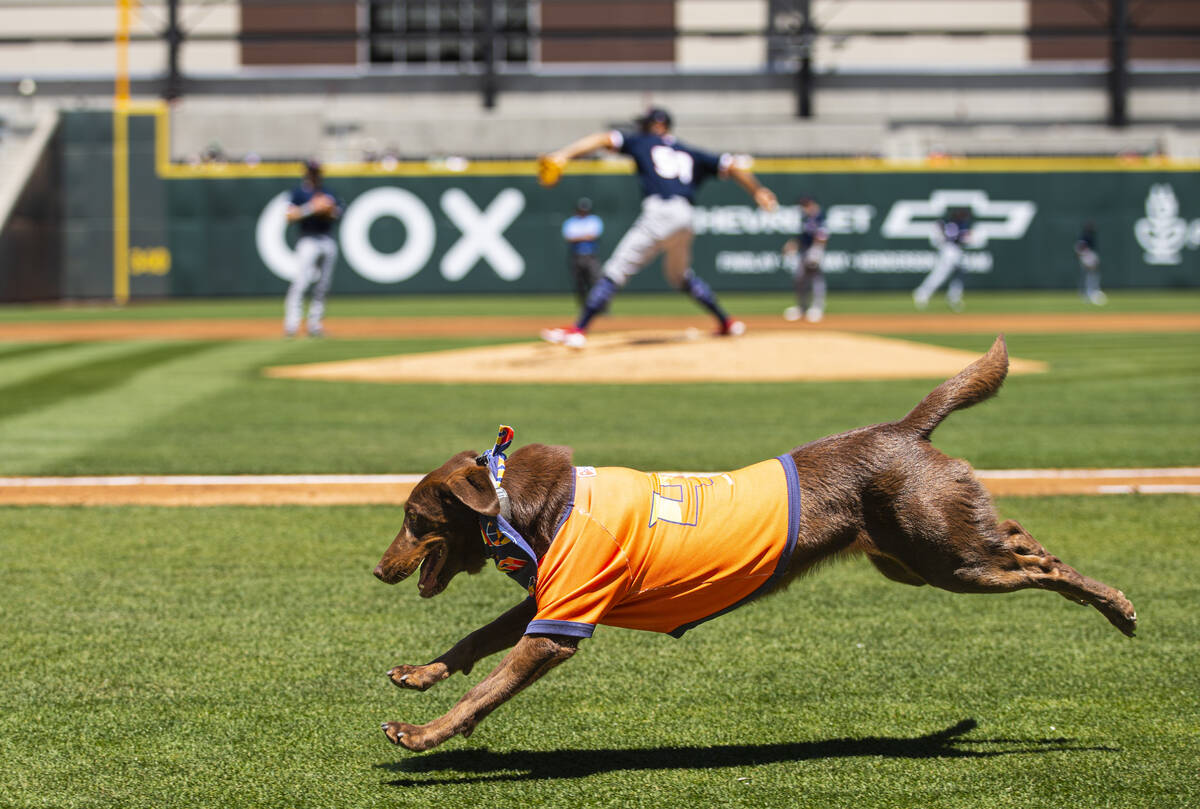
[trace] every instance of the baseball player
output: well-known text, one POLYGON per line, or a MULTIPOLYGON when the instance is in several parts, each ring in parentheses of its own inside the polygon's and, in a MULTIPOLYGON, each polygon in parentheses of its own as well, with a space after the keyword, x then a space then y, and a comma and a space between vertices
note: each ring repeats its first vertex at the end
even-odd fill
POLYGON ((577 320, 572 326, 543 330, 541 337, 547 341, 578 348, 586 344, 586 330, 591 320, 608 305, 611 298, 626 282, 659 253, 665 253, 664 269, 668 282, 698 302, 718 319, 718 335, 737 335, 745 332, 745 324, 730 317, 718 302, 712 288, 695 274, 691 265, 693 202, 698 187, 711 176, 734 179, 762 209, 774 210, 777 206, 776 196, 745 169, 736 165, 732 154, 712 154, 683 144, 671 134, 672 119, 666 110, 652 107, 638 122, 638 132, 604 131, 589 135, 539 159, 539 178, 544 185, 554 185, 566 164, 574 158, 602 148, 632 156, 643 196, 641 212, 603 268, 603 276, 590 292, 577 320))
POLYGON ((297 264, 296 272, 285 298, 284 334, 288 337, 296 336, 303 314, 303 304, 306 291, 312 287, 307 320, 307 334, 314 338, 324 336, 322 321, 325 308, 325 300, 330 287, 338 249, 332 234, 335 224, 342 212, 342 206, 334 196, 323 187, 321 164, 309 160, 305 165, 305 176, 301 184, 292 191, 286 214, 288 223, 297 223, 300 233, 295 252, 297 264))
POLYGON ((937 263, 913 294, 914 303, 918 309, 925 309, 933 295, 942 284, 947 282, 947 298, 950 309, 961 312, 964 307, 963 296, 963 270, 962 266, 963 250, 969 242, 972 225, 969 212, 961 208, 954 211, 949 219, 939 219, 935 227, 934 238, 939 248, 937 263))
POLYGON ((603 220, 592 212, 592 202, 588 197, 578 199, 574 215, 565 220, 562 226, 562 235, 568 246, 569 267, 581 306, 585 305, 588 294, 599 278, 601 269, 597 255, 597 242, 603 231, 603 220))
POLYGON ((1074 250, 1078 260, 1081 274, 1079 290, 1081 298, 1086 301, 1098 306, 1106 304, 1107 296, 1100 290, 1100 274, 1099 269, 1100 259, 1096 249, 1097 241, 1094 225, 1089 221, 1084 226, 1078 238, 1075 243, 1074 250))
POLYGON ((829 234, 825 224, 825 217, 819 204, 811 198, 805 197, 800 200, 802 218, 798 236, 785 243, 782 251, 787 260, 793 264, 794 286, 798 304, 784 310, 784 319, 790 321, 797 321, 803 318, 809 322, 816 323, 822 320, 825 307, 826 293, 826 284, 822 269, 822 263, 829 234))

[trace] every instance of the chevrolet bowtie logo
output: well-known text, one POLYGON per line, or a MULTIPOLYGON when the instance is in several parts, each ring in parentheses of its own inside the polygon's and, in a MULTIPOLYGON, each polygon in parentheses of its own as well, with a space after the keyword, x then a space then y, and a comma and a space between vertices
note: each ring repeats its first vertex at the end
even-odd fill
POLYGON ((970 247, 985 247, 990 239, 1020 239, 1024 237, 1036 213, 1037 207, 1033 201, 1010 201, 990 200, 986 192, 981 190, 935 190, 928 200, 898 200, 892 207, 881 228, 882 235, 887 238, 901 239, 906 238, 933 239, 937 220, 947 218, 955 209, 968 209, 974 222, 971 231, 970 247))

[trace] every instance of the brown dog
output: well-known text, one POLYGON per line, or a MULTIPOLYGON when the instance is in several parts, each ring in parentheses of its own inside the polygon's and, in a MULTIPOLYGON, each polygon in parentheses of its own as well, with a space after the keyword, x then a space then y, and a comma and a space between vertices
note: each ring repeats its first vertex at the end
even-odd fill
MULTIPOLYGON (((949 458, 930 445, 929 434, 951 412, 986 400, 997 392, 1008 371, 1007 348, 1001 335, 986 355, 935 389, 901 421, 858 429, 800 446, 779 459, 789 479, 788 495, 799 507, 792 509, 788 545, 783 555, 746 575, 759 588, 751 593, 722 593, 706 612, 707 617, 786 584, 827 558, 852 551, 863 552, 887 578, 913 585, 928 584, 957 593, 991 593, 1041 587, 1098 610, 1123 633, 1132 637, 1137 622, 1134 608, 1120 591, 1083 576, 1046 550, 1014 520, 998 522, 989 496, 966 462, 949 458)), ((480 530, 501 515, 522 536, 541 566, 554 556, 547 579, 594 553, 582 541, 622 543, 619 530, 599 540, 561 540, 566 516, 583 510, 573 499, 594 469, 573 467, 567 447, 531 444, 512 454, 499 488, 484 456, 462 451, 416 485, 407 505, 404 524, 373 573, 385 583, 399 582, 420 566, 419 591, 425 599, 441 593, 457 572, 479 572, 499 539, 480 530), (571 556, 560 550, 573 541, 571 556)), ((425 690, 455 672, 468 673, 480 659, 516 645, 497 667, 443 716, 421 726, 389 721, 382 726, 388 740, 416 751, 427 750, 458 734, 468 737, 476 725, 500 704, 573 655, 585 628, 597 622, 654 629, 653 615, 628 611, 639 585, 659 574, 652 559, 638 561, 633 584, 620 585, 621 607, 634 617, 612 621, 594 610, 583 620, 537 620, 548 610, 574 616, 572 598, 588 600, 590 593, 554 594, 555 606, 543 605, 543 581, 528 584, 533 596, 464 638, 428 665, 394 667, 387 676, 398 687, 425 690)), ((650 518, 694 528, 681 514, 682 499, 655 490, 656 505, 675 506, 675 519, 652 512, 650 518)), ((704 497, 719 479, 678 478, 675 491, 705 483, 704 497)), ((605 573, 585 580, 603 590, 605 573)), ((497 562, 505 570, 522 563, 506 558, 497 562)), ((580 518, 592 519, 595 497, 580 518)), ((737 472, 721 476, 733 489, 737 472)), ((728 537, 740 547, 747 536, 728 537)), ((666 486, 662 476, 642 476, 666 486)), ((767 469, 771 462, 746 469, 767 469)))

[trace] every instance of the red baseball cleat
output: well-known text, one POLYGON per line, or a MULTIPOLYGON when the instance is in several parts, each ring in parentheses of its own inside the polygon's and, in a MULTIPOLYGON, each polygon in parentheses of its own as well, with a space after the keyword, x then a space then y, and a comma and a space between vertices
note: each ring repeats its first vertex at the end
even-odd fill
POLYGON ((574 326, 568 326, 556 328, 545 329, 540 332, 541 339, 551 343, 557 344, 576 349, 584 347, 586 343, 586 335, 584 331, 574 326))
POLYGON ((715 333, 718 336, 739 336, 744 334, 746 330, 745 323, 734 318, 726 318, 715 333))

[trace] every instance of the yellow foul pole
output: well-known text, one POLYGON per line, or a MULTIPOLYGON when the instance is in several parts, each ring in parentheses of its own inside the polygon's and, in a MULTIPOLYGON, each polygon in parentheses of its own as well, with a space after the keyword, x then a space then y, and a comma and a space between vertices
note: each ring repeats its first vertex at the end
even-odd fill
POLYGON ((125 304, 129 298, 129 166, 128 143, 128 109, 130 98, 129 59, 129 43, 133 0, 116 0, 117 24, 115 36, 116 56, 113 115, 113 293, 116 304, 125 304))

